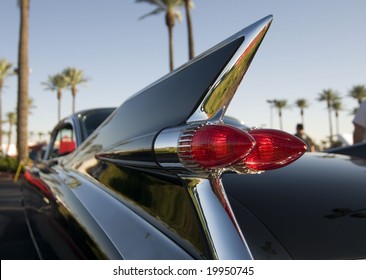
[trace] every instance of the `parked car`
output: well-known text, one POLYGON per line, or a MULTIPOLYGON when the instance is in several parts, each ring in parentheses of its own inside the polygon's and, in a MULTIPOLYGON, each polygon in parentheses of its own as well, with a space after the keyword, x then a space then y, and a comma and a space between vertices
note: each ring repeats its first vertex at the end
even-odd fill
POLYGON ((360 142, 362 143, 351 144, 353 145, 343 146, 326 150, 327 153, 333 153, 346 155, 350 156, 355 157, 366 159, 366 142, 360 142))
POLYGON ((72 152, 86 140, 95 130, 116 108, 110 107, 112 108, 98 108, 80 111, 60 121, 53 130, 52 132, 50 141, 44 155, 43 160, 49 160, 66 155, 72 152))
POLYGON ((282 131, 258 128, 253 129, 224 120, 225 113, 236 91, 272 21, 272 16, 268 16, 251 25, 139 92, 116 109, 112 109, 104 115, 105 119, 91 134, 85 132, 84 112, 70 117, 56 127, 43 161, 27 168, 24 172, 22 185, 24 205, 32 234, 40 258, 47 259, 357 259, 366 257, 366 210, 365 165, 354 164, 350 157, 324 153, 304 153, 307 147, 300 139, 282 131))

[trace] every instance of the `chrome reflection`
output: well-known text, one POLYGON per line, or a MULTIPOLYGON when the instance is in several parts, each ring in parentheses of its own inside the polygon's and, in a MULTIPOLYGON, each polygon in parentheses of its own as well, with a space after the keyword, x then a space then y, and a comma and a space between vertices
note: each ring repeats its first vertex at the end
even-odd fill
POLYGON ((250 64, 256 52, 271 24, 273 17, 271 16, 267 16, 237 33, 221 44, 226 44, 231 41, 244 36, 244 40, 230 61, 221 73, 211 88, 196 112, 193 113, 187 122, 201 121, 213 117, 218 111, 222 110, 225 112, 250 64))
POLYGON ((165 168, 184 168, 184 166, 181 162, 178 156, 178 152, 179 142, 180 136, 184 130, 185 127, 176 127, 174 128, 166 129, 159 133, 155 140, 154 145, 154 149, 155 157, 159 165, 165 168))
POLYGON ((231 259, 253 259, 252 255, 243 237, 239 233, 232 220, 232 219, 225 210, 217 195, 214 192, 212 186, 214 183, 209 179, 181 176, 186 181, 188 189, 192 199, 205 233, 213 259, 231 259))

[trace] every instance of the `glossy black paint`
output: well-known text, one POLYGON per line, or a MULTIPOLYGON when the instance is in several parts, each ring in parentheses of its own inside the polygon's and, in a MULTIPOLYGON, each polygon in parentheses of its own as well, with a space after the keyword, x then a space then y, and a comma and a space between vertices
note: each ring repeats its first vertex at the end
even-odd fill
MULTIPOLYGON (((158 229, 142 218, 132 204, 128 204, 123 197, 118 197, 104 188, 92 185, 79 174, 69 172, 58 165, 48 169, 45 165, 41 173, 35 172, 27 172, 22 187, 23 197, 27 218, 31 226, 31 230, 42 259, 151 259, 190 259, 193 257, 179 247, 158 229), (34 174, 39 174, 39 177, 34 177, 34 174)), ((168 223, 160 224, 160 228, 167 228, 168 223)), ((181 243, 189 243, 183 239, 181 243)), ((179 213, 184 213, 181 208, 179 213)), ((196 252, 196 258, 200 255, 196 252)), ((174 216, 169 218, 175 220, 174 216)))
POLYGON ((31 226, 30 231, 39 250, 40 259, 97 259, 118 258, 119 255, 111 244, 111 241, 104 237, 103 232, 75 196, 71 184, 64 180, 64 176, 61 175, 59 166, 54 166, 50 167, 41 163, 38 170, 38 166, 29 171, 26 171, 24 175, 25 179, 22 183, 23 201, 26 216, 31 226))
POLYGON ((161 231, 168 236, 195 258, 200 258, 209 259, 210 255, 206 248, 205 240, 197 217, 183 181, 177 176, 170 174, 159 173, 133 169, 120 166, 110 163, 101 163, 86 171, 103 185, 107 190, 111 194, 161 231))
MULTIPOLYGON (((183 123, 197 108, 208 89, 242 42, 244 38, 238 38, 219 48, 213 50, 208 56, 198 57, 195 62, 175 71, 127 101, 118 109, 114 111, 100 127, 86 139, 84 120, 90 112, 80 112, 61 122, 55 129, 51 142, 55 140, 56 132, 65 124, 71 124, 76 134, 78 149, 65 157, 43 163, 30 170, 24 190, 24 200, 33 229, 38 240, 41 251, 45 251, 44 258, 110 258, 114 259, 121 258, 210 258, 197 217, 182 180, 175 176, 161 172, 154 174, 123 168, 120 161, 116 162, 113 157, 103 158, 104 151, 110 153, 124 144, 124 159, 129 160, 128 146, 131 142, 134 153, 134 160, 143 161, 157 168, 152 150, 152 144, 157 133, 164 128, 183 123), (105 210, 105 205, 114 205, 113 212, 122 220, 127 219, 130 223, 128 227, 117 225, 116 221, 106 224, 106 213, 98 208, 97 203, 105 210), (147 243, 142 239, 138 244, 147 244, 145 250, 136 250, 137 232, 146 234, 152 241, 147 243), (61 234, 55 234, 50 227, 55 222, 61 234), (65 246, 57 247, 61 243, 70 244, 70 250, 63 252, 65 246), (40 224, 35 221, 46 218, 52 216, 50 220, 40 224), (95 205, 91 206, 90 199, 96 192, 95 205), (46 215, 39 209, 48 209, 46 215), (149 253, 148 247, 155 248, 149 253), (45 188, 49 198, 45 198, 45 188), (115 238, 119 233, 123 238, 115 238), (149 222, 155 227, 148 227, 149 222), (42 238, 46 235, 53 238, 42 238), (155 112, 165 112, 160 115, 155 112), (158 248, 153 244, 160 244, 158 248), (135 227, 131 223, 137 223, 135 227)), ((51 158, 50 148, 46 154, 46 160, 51 158)))
POLYGON ((349 259, 366 258, 366 244, 364 240, 366 229, 366 162, 359 159, 353 160, 349 157, 320 153, 306 155, 287 167, 257 175, 241 176, 226 174, 223 178, 223 183, 239 222, 255 257, 260 259, 273 258, 285 258, 285 251, 291 259, 349 259), (257 229, 254 233, 250 229, 254 224, 257 229), (242 219, 243 215, 252 217, 249 219, 242 219))
POLYGON ((233 37, 153 84, 128 100, 117 109, 91 134, 83 132, 80 114, 74 115, 60 123, 56 128, 55 132, 66 123, 71 124, 77 134, 77 150, 63 157, 51 158, 49 151, 45 161, 27 169, 24 174, 23 199, 30 225, 42 258, 55 259, 206 259, 235 256, 252 257, 246 252, 240 255, 236 250, 232 255, 225 249, 230 240, 224 240, 228 232, 239 241, 240 252, 244 252, 247 242, 254 259, 310 259, 365 258, 366 246, 362 241, 365 231, 365 164, 361 161, 354 162, 351 158, 327 154, 310 154, 285 168, 254 175, 248 174, 224 174, 220 181, 221 171, 197 173, 186 170, 178 172, 160 165, 154 150, 154 142, 162 130, 191 122, 192 115, 201 110, 200 106, 209 91, 216 86, 220 88, 219 94, 210 99, 210 104, 217 102, 221 106, 214 106, 213 114, 206 117, 219 121, 271 22, 269 16, 259 24, 266 23, 246 49, 242 49, 243 35, 233 37), (226 203, 225 193, 220 192, 222 185, 226 191, 234 216, 226 203), (234 63, 229 63, 236 54, 240 57, 234 63), (235 53, 239 48, 243 53, 235 53))
POLYGON ((350 156, 355 157, 366 159, 366 142, 362 142, 353 145, 335 148, 327 150, 325 151, 329 153, 341 154, 350 156))
MULTIPOLYGON (((201 57, 196 58, 194 62, 184 67, 178 69, 142 91, 124 103, 113 113, 111 118, 102 124, 92 136, 88 140, 86 144, 94 147, 101 152, 113 148, 116 144, 131 141, 136 141, 137 137, 152 134, 153 138, 161 129, 184 123, 200 103, 211 85, 219 73, 224 67, 242 42, 244 38, 239 38, 212 53, 208 56, 201 57)), ((74 158, 84 156, 77 154, 74 158)))

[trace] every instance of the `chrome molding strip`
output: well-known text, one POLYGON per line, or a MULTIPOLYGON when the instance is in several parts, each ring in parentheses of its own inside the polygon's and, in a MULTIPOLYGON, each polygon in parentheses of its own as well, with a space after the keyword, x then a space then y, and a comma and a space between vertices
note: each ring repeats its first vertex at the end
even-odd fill
POLYGON ((207 124, 207 122, 202 123, 197 123, 193 125, 187 125, 166 129, 160 132, 156 138, 154 144, 154 151, 157 162, 161 167, 173 170, 181 169, 182 170, 188 170, 196 172, 202 171, 200 167, 196 164, 189 154, 190 143, 195 132, 198 128, 207 124))
POLYGON ((216 194, 214 193, 210 179, 198 178, 195 177, 181 176, 186 183, 200 220, 208 242, 212 255, 214 259, 227 260, 241 259, 248 260, 254 259, 247 245, 245 240, 231 218, 225 210, 216 194))
POLYGON ((159 165, 164 168, 168 168, 172 169, 177 168, 184 168, 184 166, 180 160, 178 156, 179 139, 185 127, 176 127, 174 128, 166 129, 159 133, 154 142, 153 147, 155 155, 156 160, 159 165))

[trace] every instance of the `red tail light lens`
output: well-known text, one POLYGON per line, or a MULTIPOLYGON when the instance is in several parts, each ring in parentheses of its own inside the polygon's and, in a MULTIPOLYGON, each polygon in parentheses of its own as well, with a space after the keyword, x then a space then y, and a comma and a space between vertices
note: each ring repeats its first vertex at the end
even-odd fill
POLYGON ((180 148, 180 157, 185 160, 189 159, 193 164, 202 168, 216 168, 225 167, 243 159, 244 157, 248 155, 255 145, 255 141, 249 134, 244 131, 234 127, 225 125, 205 125, 207 126, 200 127, 192 133, 188 135, 183 135, 180 140, 181 145, 180 148))
POLYGON ((306 150, 306 144, 301 140, 295 136, 282 131, 270 129, 256 129, 248 132, 256 140, 256 145, 252 152, 244 159, 245 165, 252 170, 259 171, 269 170, 279 168, 287 165, 299 158, 306 150))

